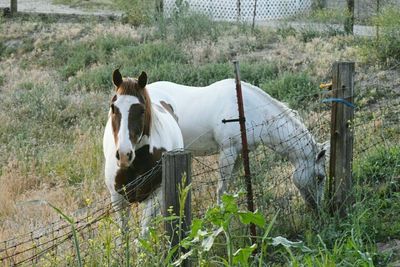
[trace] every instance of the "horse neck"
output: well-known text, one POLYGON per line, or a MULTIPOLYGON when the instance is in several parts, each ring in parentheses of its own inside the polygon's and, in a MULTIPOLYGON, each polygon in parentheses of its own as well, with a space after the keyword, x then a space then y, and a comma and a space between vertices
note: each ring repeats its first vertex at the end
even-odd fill
POLYGON ((274 114, 272 118, 265 122, 262 127, 268 128, 267 130, 263 129, 266 140, 275 151, 289 159, 292 164, 296 166, 302 165, 306 162, 312 162, 317 152, 317 145, 314 138, 303 123, 301 121, 296 111, 292 110, 283 103, 272 97, 261 89, 249 83, 242 82, 244 86, 251 88, 258 98, 263 99, 269 108, 265 112, 265 117, 271 117, 271 113, 274 114))
POLYGON ((275 151, 289 159, 290 162, 295 166, 307 166, 315 161, 315 156, 317 152, 317 144, 313 136, 299 119, 294 111, 288 109, 279 116, 280 118, 271 125, 272 130, 268 131, 268 135, 271 135, 271 138, 267 138, 271 141, 271 146, 275 151))
POLYGON ((299 139, 298 143, 295 147, 295 148, 294 152, 289 154, 288 157, 290 162, 297 167, 299 166, 304 167, 304 166, 308 166, 314 163, 317 151, 317 144, 315 140, 311 134, 307 131, 304 135, 304 137, 299 139))
POLYGON ((150 124, 146 125, 145 126, 145 132, 147 127, 148 132, 144 135, 143 136, 141 141, 139 145, 139 147, 141 147, 145 145, 149 145, 150 152, 152 153, 154 148, 154 147, 158 147, 160 146, 161 134, 159 130, 161 127, 161 122, 157 112, 152 105, 150 105, 149 110, 150 117, 149 120, 145 120, 150 124))

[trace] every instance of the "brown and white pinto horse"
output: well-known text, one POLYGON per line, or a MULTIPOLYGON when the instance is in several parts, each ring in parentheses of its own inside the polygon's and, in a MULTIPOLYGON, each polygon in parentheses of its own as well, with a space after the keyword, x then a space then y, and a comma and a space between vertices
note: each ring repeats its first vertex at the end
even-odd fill
POLYGON ((142 232, 146 231, 147 224, 151 216, 156 215, 152 204, 160 198, 161 170, 159 169, 150 175, 142 175, 152 170, 161 159, 162 152, 183 148, 183 138, 179 127, 171 111, 164 107, 165 103, 156 104, 151 102, 146 88, 147 76, 143 71, 138 79, 128 78, 123 78, 118 69, 113 72, 113 82, 115 86, 116 93, 112 99, 107 123, 105 129, 103 143, 103 147, 105 159, 105 181, 111 196, 114 209, 120 211, 119 221, 122 229, 126 230, 129 211, 123 211, 126 206, 134 202, 145 202, 145 210, 142 216, 142 232))

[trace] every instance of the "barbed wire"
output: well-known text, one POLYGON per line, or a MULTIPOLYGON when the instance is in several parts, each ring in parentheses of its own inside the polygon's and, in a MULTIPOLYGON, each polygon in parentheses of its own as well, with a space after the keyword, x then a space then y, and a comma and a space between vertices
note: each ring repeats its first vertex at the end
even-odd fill
MULTIPOLYGON (((72 241, 73 233, 71 225, 63 220, 59 219, 47 225, 23 234, 0 242, 0 263, 12 265, 22 265, 29 262, 37 261, 47 253, 54 251, 67 242, 71 242, 70 249, 74 254, 72 241)), ((215 185, 221 181, 219 174, 225 168, 230 167, 234 168, 236 162, 220 165, 217 159, 193 157, 193 163, 196 167, 192 174, 192 194, 195 195, 207 193, 215 204, 215 185)), ((400 132, 400 102, 394 99, 390 100, 392 104, 390 111, 385 107, 377 107, 369 112, 365 112, 359 117, 356 112, 355 122, 352 126, 356 136, 356 145, 364 134, 369 134, 366 130, 373 121, 381 123, 375 126, 375 130, 390 129, 400 132), (375 120, 370 120, 371 115, 375 120)), ((112 203, 109 197, 106 197, 86 206, 87 213, 84 217, 74 220, 75 232, 85 235, 85 231, 95 231, 98 227, 100 221, 115 214, 124 209, 133 207, 126 207, 119 202, 112 203)), ((291 169, 287 175, 280 174, 279 179, 269 180, 270 186, 265 188, 261 186, 254 188, 255 198, 265 200, 265 192, 270 192, 284 186, 286 191, 281 202, 272 200, 267 203, 260 201, 256 201, 256 206, 274 206, 278 209, 290 208, 289 202, 294 198, 299 198, 299 193, 293 189, 287 189, 287 183, 291 178, 291 169)), ((296 144, 306 135, 313 131, 321 131, 329 134, 329 119, 324 115, 320 114, 305 131, 301 131, 280 143, 296 144)), ((128 195, 153 179, 154 175, 160 172, 162 167, 160 159, 154 167, 121 189, 118 193, 128 195)), ((264 160, 270 156, 269 152, 277 147, 261 142, 260 147, 251 153, 252 162, 262 165, 264 160)), ((269 126, 292 111, 288 109, 271 119, 258 124, 252 124, 246 130, 249 134, 254 133, 254 129, 258 127, 264 127, 260 132, 271 130, 269 126)), ((386 140, 384 134, 375 138, 373 143, 355 149, 355 154, 362 154, 372 148, 385 144, 386 140)), ((238 183, 243 182, 235 177, 240 176, 240 170, 235 170, 232 176, 223 179, 238 183)), ((204 206, 195 210, 196 216, 203 216, 208 206, 213 204, 204 202, 204 206)), ((260 175, 267 177, 263 168, 259 168, 251 173, 256 177, 260 175)), ((320 96, 332 93, 332 91, 323 91, 320 96)), ((282 128, 290 122, 281 123, 278 128, 282 128)), ((316 103, 314 107, 322 107, 321 103, 316 103)), ((231 138, 240 136, 240 132, 235 136, 231 136, 231 138)), ((245 205, 244 200, 238 205, 245 205)), ((283 161, 276 165, 282 166, 283 161)), ((80 245, 87 245, 86 241, 80 245)), ((113 243, 119 238, 115 237, 113 243)), ((124 198, 119 201, 126 201, 124 198)), ((327 115, 330 110, 326 110, 327 115)))

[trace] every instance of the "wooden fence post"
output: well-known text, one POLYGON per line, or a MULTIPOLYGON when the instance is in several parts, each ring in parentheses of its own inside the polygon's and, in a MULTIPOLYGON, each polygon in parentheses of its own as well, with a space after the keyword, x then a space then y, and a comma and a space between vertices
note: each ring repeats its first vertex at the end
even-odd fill
MULTIPOLYGON (((163 154, 162 163, 162 185, 163 199, 162 212, 163 216, 170 216, 172 209, 172 213, 178 216, 180 215, 180 209, 178 185, 182 185, 183 176, 185 179, 185 183, 183 187, 188 186, 191 182, 191 153, 184 151, 171 151, 163 154)), ((171 248, 178 244, 181 239, 185 237, 185 233, 189 230, 191 223, 191 193, 189 192, 186 199, 181 227, 179 227, 179 220, 171 221, 167 221, 165 224, 165 228, 167 235, 171 237, 171 248), (177 233, 180 228, 181 232, 177 233)), ((187 259, 182 266, 189 266, 189 262, 187 259)))
POLYGON ((354 115, 353 94, 354 96, 354 72, 355 66, 354 62, 335 62, 333 68, 333 74, 332 89, 333 93, 332 104, 331 127, 331 149, 329 177, 330 178, 328 191, 331 208, 331 212, 339 212, 340 216, 345 216, 345 211, 352 200, 351 192, 352 188, 352 168, 353 146, 353 139, 352 123, 354 115))
POLYGON ((15 15, 17 12, 17 0, 10 0, 10 9, 11 15, 15 15))

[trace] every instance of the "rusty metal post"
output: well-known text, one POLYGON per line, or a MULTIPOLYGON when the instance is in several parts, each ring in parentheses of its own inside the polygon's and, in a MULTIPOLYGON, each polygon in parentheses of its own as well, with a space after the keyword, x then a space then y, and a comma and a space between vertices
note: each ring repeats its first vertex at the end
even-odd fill
MULTIPOLYGON (((243 163, 245 175, 245 181, 247 193, 247 204, 249 212, 254 212, 254 206, 252 185, 251 178, 250 166, 249 161, 249 152, 247 138, 245 120, 243 100, 240 76, 239 65, 239 61, 233 61, 235 72, 236 89, 238 106, 239 116, 239 120, 240 128, 242 143, 242 153, 243 163)), ((256 228, 254 224, 250 224, 250 231, 252 238, 252 242, 255 243, 256 241, 255 236, 256 238, 256 228)))

